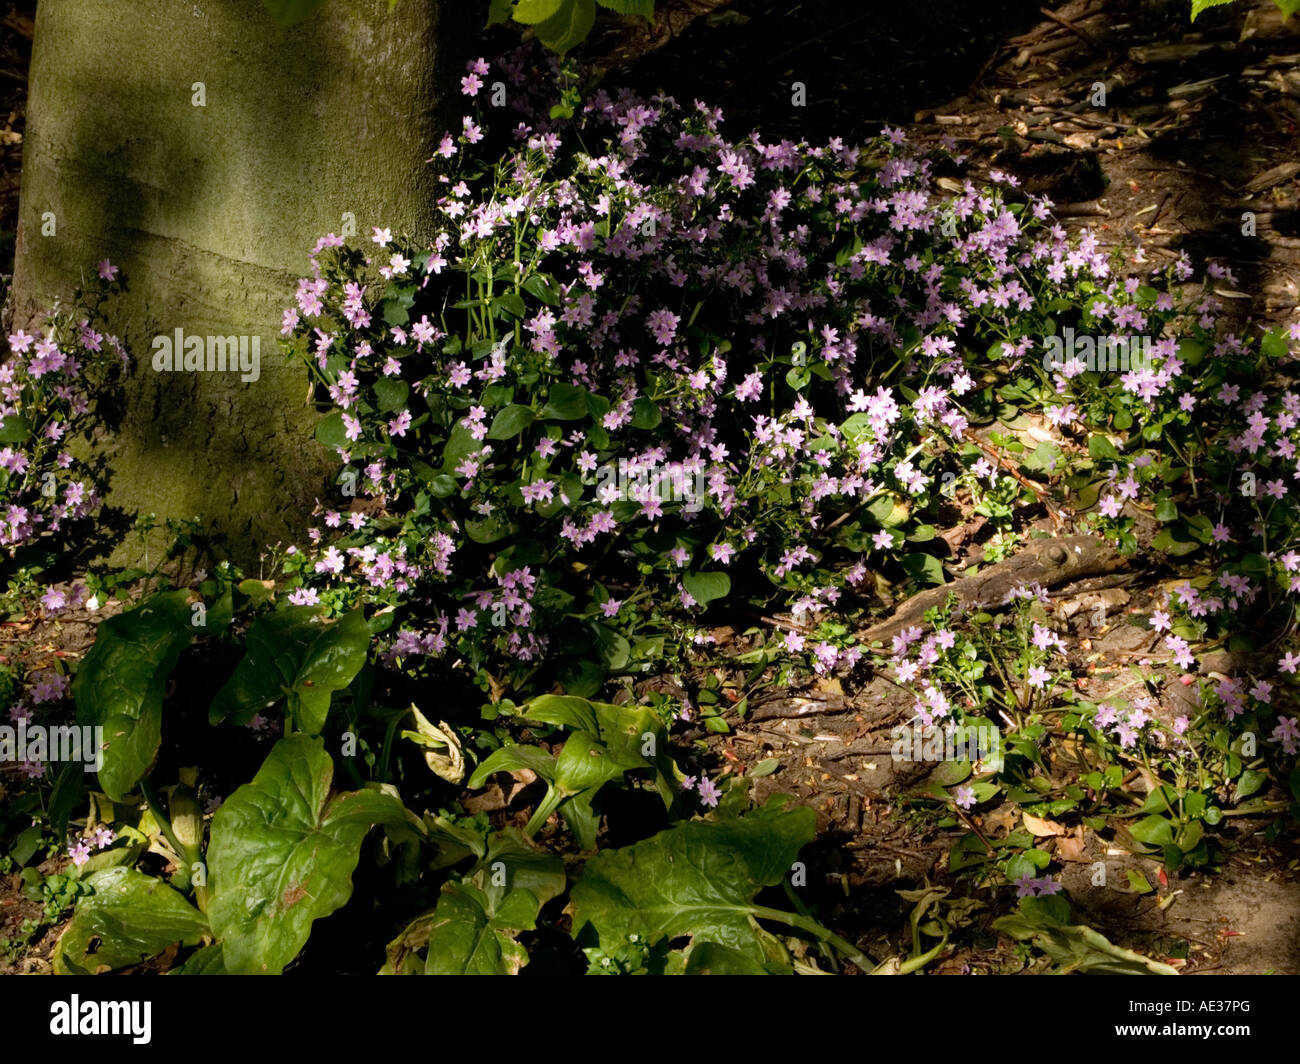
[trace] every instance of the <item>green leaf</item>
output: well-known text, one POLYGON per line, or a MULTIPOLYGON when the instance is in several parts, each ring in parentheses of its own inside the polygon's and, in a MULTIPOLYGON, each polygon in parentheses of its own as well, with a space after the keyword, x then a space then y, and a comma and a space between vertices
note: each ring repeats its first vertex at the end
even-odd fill
POLYGON ((776 886, 787 876, 801 848, 816 836, 816 815, 807 806, 786 811, 777 799, 743 817, 718 821, 686 821, 629 847, 601 852, 587 862, 570 894, 575 939, 590 925, 602 948, 615 948, 633 934, 641 935, 649 946, 684 935, 729 949, 761 965, 765 958, 755 916, 754 898, 763 887, 776 886))
POLYGON ((555 757, 533 746, 511 745, 496 750, 481 762, 465 785, 472 790, 482 787, 491 776, 502 771, 509 772, 521 769, 528 769, 547 782, 553 781, 555 773, 555 757))
POLYGON ((564 5, 567 0, 517 0, 512 14, 515 21, 526 24, 535 24, 543 22, 558 13, 564 5))
POLYGON ((230 974, 225 970, 222 946, 218 943, 200 949, 190 956, 180 968, 174 969, 167 974, 180 976, 187 975, 223 975, 230 974))
POLYGON ((1238 779, 1233 798, 1234 804, 1255 793, 1264 785, 1268 778, 1267 773, 1256 770, 1245 770, 1238 779))
POLYGON ((1088 450, 1091 457, 1098 460, 1119 461, 1119 454, 1114 445, 1107 437, 1101 434, 1094 434, 1088 440, 1088 450))
POLYGON ((1132 836, 1140 842, 1153 846, 1163 846, 1173 842, 1174 832, 1173 824, 1162 816, 1150 815, 1132 825, 1130 829, 1132 836))
POLYGON ((536 36, 544 46, 562 56, 586 38, 594 25, 596 12, 595 0, 566 0, 555 14, 535 26, 536 36))
POLYGON ((311 734, 318 733, 326 721, 333 691, 345 689, 366 662, 371 635, 360 607, 334 623, 325 621, 320 607, 286 606, 257 618, 249 628, 246 639, 247 653, 226 685, 219 691, 210 708, 210 720, 213 724, 230 717, 235 724, 246 724, 254 716, 287 697, 288 709, 298 727, 311 734))
POLYGON ((484 29, 503 23, 510 17, 513 4, 513 0, 490 0, 488 19, 485 25, 484 29))
POLYGON ((321 420, 316 426, 315 437, 323 445, 331 449, 346 448, 349 443, 341 412, 333 411, 321 420))
POLYGON ((527 961, 527 955, 514 939, 516 931, 533 927, 540 907, 563 892, 568 883, 562 859, 538 850, 513 827, 488 836, 474 868, 464 879, 445 883, 436 909, 416 918, 389 947, 384 974, 415 972, 473 974, 515 974, 527 961), (417 956, 420 949, 427 951, 422 963, 417 956))
POLYGON ((585 417, 588 412, 588 392, 583 388, 558 381, 551 386, 546 404, 540 417, 557 420, 573 420, 585 417))
POLYGON ((495 514, 481 520, 472 520, 466 521, 464 526, 466 534, 472 541, 486 545, 494 543, 509 536, 516 530, 515 526, 501 516, 495 514))
POLYGON ((695 944, 690 950, 684 974, 693 975, 766 975, 769 971, 750 956, 740 951, 706 941, 702 941, 695 944))
POLYGON ((478 453, 483 448, 483 443, 475 439, 468 428, 458 422, 452 430, 442 455, 442 467, 445 471, 452 472, 462 463, 465 458, 478 453))
POLYGON ((632 403, 632 415, 630 421, 632 427, 642 430, 653 430, 661 423, 662 415, 657 405, 647 397, 641 396, 632 403))
POLYGON ((1283 15, 1284 19, 1288 19, 1293 15, 1300 11, 1300 0, 1273 0, 1274 4, 1283 15))
POLYGON ((114 801, 122 801, 153 765, 161 740, 162 705, 166 683, 181 653, 192 641, 197 630, 191 625, 190 592, 180 590, 159 594, 131 610, 100 623, 94 644, 79 668, 72 685, 79 726, 103 726, 104 748, 98 778, 101 789, 114 801))
POLYGON ((537 898, 527 889, 515 889, 498 901, 491 899, 479 888, 464 882, 444 883, 436 909, 431 919, 425 973, 440 975, 513 975, 528 963, 528 953, 513 937, 520 931, 533 929, 540 906, 537 898))
POLYGON ((210 931, 206 919, 183 896, 162 881, 127 867, 115 867, 94 873, 86 880, 95 893, 79 897, 73 917, 56 945, 52 960, 55 974, 71 974, 76 971, 115 970, 150 959, 176 943, 193 947, 210 931))
POLYGON ((274 596, 274 585, 268 586, 269 582, 265 582, 253 578, 249 578, 242 581, 236 586, 239 592, 249 600, 251 606, 255 609, 270 602, 274 596))
POLYGON ((523 286, 527 292, 548 305, 555 306, 560 302, 560 297, 549 278, 541 274, 533 273, 524 281, 523 286))
POLYGON ((379 411, 384 413, 398 410, 405 407, 409 398, 410 386, 406 381, 399 378, 381 377, 375 381, 373 386, 379 411))
POLYGON ((720 572, 689 572, 683 578, 683 584, 687 592, 701 605, 726 597, 730 592, 731 584, 728 574, 720 572))
POLYGON ((278 740, 252 782, 239 787, 215 813, 208 850, 211 927, 223 945, 225 967, 231 974, 278 974, 304 947, 314 920, 329 915, 348 901, 362 840, 374 824, 407 825, 414 820, 394 796, 375 789, 329 795, 334 765, 320 738, 299 734, 278 740))
POLYGON ((937 586, 946 582, 943 566, 941 560, 932 555, 920 553, 914 553, 901 558, 901 563, 904 569, 913 579, 919 583, 937 586))
POLYGON ((1236 2, 1236 0, 1192 0, 1190 21, 1194 22, 1201 13, 1210 8, 1236 2))
POLYGON ((518 404, 510 404, 497 413, 487 434, 488 439, 497 440, 511 439, 520 434, 537 416, 530 407, 518 404))
POLYGON ((17 415, 9 415, 0 420, 0 443, 23 443, 31 436, 31 424, 22 417, 17 415))
POLYGON ((526 313, 526 306, 522 298, 515 292, 506 292, 492 300, 494 305, 516 318, 523 318, 526 313))
POLYGON ((262 0, 263 5, 277 22, 287 26, 304 20, 314 15, 323 4, 325 0, 262 0))

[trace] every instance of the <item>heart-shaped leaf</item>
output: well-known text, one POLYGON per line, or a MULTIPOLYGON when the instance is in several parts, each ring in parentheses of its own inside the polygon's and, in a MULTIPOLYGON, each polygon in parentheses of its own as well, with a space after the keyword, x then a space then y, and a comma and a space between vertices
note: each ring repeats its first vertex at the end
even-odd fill
POLYGON ((114 867, 93 874, 86 880, 95 893, 79 897, 73 917, 56 945, 52 961, 56 974, 70 974, 81 971, 93 973, 105 966, 111 971, 148 960, 175 943, 193 947, 210 932, 204 916, 180 894, 161 880, 127 867, 114 867))
POLYGON ((420 826, 394 796, 375 789, 329 795, 334 765, 320 738, 298 734, 278 741, 252 781, 238 788, 214 815, 208 852, 209 919, 222 945, 227 972, 277 974, 297 955, 309 937, 312 922, 339 909, 349 898, 362 839, 375 824, 420 826))
POLYGON ((287 697, 289 711, 299 728, 311 734, 319 732, 326 720, 333 692, 347 687, 365 664, 370 640, 369 629, 359 608, 335 622, 325 621, 319 608, 289 605, 257 618, 247 631, 247 654, 211 704, 210 719, 214 724, 228 717, 236 724, 246 724, 254 716, 287 697))
POLYGON ((651 946, 665 938, 688 936, 732 950, 760 966, 766 959, 755 920, 754 898, 763 887, 776 885, 788 874, 801 848, 815 837, 815 812, 806 806, 786 811, 776 800, 744 817, 716 822, 686 821, 632 846, 600 853, 585 864, 581 879, 572 889, 573 932, 576 937, 590 924, 603 948, 615 946, 637 933, 651 946))
POLYGON ((114 801, 122 801, 152 766, 160 745, 163 700, 166 682, 182 651, 190 644, 198 630, 193 625, 189 591, 179 590, 156 595, 139 606, 100 623, 94 645, 84 659, 71 687, 80 726, 103 726, 103 757, 98 776, 101 789, 114 801))

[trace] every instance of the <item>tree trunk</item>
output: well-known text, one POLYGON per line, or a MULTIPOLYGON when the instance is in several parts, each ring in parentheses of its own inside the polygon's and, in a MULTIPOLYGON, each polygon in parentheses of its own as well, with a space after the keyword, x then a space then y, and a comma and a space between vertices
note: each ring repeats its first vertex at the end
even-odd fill
MULTIPOLYGON (((338 492, 328 484, 330 457, 311 437, 315 419, 301 366, 286 361, 278 342, 283 309, 292 303, 297 278, 309 275, 308 253, 319 236, 349 228, 367 242, 373 225, 428 236, 437 177, 428 161, 441 131, 437 106, 445 97, 434 68, 447 35, 436 0, 401 0, 390 12, 387 0, 331 0, 311 19, 285 29, 254 0, 41 0, 36 19, 11 315, 12 327, 29 326, 58 299, 64 300, 106 258, 123 271, 129 290, 107 304, 108 328, 125 341, 133 358, 120 430, 94 445, 110 461, 109 506, 166 517, 197 517, 220 538, 219 552, 248 566, 267 545, 300 537, 316 499, 338 492), (154 368, 155 337, 174 337, 178 328, 184 337, 242 337, 261 345, 257 376, 237 369, 159 372, 154 368)), ((448 81, 459 60, 437 64, 448 81)))

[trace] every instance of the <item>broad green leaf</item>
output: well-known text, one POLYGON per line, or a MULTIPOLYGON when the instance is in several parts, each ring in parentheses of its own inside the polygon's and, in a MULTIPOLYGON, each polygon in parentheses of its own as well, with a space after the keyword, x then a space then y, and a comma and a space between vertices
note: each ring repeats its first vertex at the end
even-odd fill
POLYGON ((409 397, 410 387, 408 383, 400 378, 381 377, 374 382, 374 390, 379 411, 383 413, 392 412, 405 407, 409 397))
POLYGON ((18 415, 9 415, 0 420, 0 443, 8 444, 25 442, 31 436, 31 427, 29 421, 18 415))
POLYGON ((537 849, 517 829, 509 828, 489 835, 476 865, 463 880, 446 884, 436 909, 417 918, 389 945, 383 974, 431 972, 457 972, 511 973, 527 962, 527 956, 514 940, 514 932, 533 925, 540 907, 561 894, 568 884, 562 858, 537 849))
POLYGON ((523 287, 534 297, 551 306, 558 305, 560 298, 553 285, 548 278, 541 274, 533 273, 523 282, 523 287))
POLYGON ((492 515, 484 519, 466 521, 464 526, 466 535, 474 542, 486 545, 497 542, 511 535, 516 529, 509 521, 498 515, 492 515))
POLYGON ((450 473, 454 472, 464 459, 481 451, 484 445, 481 441, 475 439, 468 428, 458 422, 452 430, 442 454, 442 469, 450 473))
POLYGON ((414 819, 394 796, 374 789, 329 795, 334 765, 320 738, 299 734, 278 740, 252 782, 239 787, 217 811, 212 822, 209 850, 209 922, 223 946, 225 968, 232 974, 278 974, 300 952, 316 919, 329 915, 348 902, 362 839, 374 825, 409 826, 414 819))
POLYGON ((726 597, 730 591, 731 583, 728 574, 720 572, 689 572, 683 578, 683 584, 687 592, 701 605, 726 597))
POLYGON ((472 790, 482 787, 493 774, 504 771, 509 772, 526 768, 548 782, 553 781, 555 770, 555 758, 534 746, 509 745, 496 750, 481 762, 465 785, 472 790))
POLYGON ((778 885, 789 872, 801 848, 815 837, 815 812, 806 806, 787 811, 776 800, 744 817, 719 821, 686 821, 629 847, 602 851, 584 865, 581 878, 570 893, 575 938, 590 925, 602 948, 612 948, 637 933, 651 946, 663 939, 685 936, 732 950, 760 965, 765 958, 755 919, 755 897, 763 887, 778 885))
POLYGON ((170 975, 223 975, 230 974, 225 970, 223 952, 221 944, 217 943, 199 949, 186 960, 184 964, 168 973, 170 975))
POLYGON ((588 392, 583 388, 558 381, 551 386, 548 396, 548 400, 540 415, 544 418, 558 420, 575 420, 586 416, 588 412, 588 392))
POLYGON ((441 975, 492 975, 515 974, 528 962, 527 951, 514 939, 517 932, 534 928, 540 905, 536 897, 526 889, 512 890, 496 903, 473 884, 461 882, 445 883, 430 924, 425 973, 441 975))
POLYGON ((498 440, 505 440, 514 438, 536 419, 536 415, 530 407, 518 404, 510 404, 497 413, 487 434, 487 439, 498 440))
POLYGON ((1200 14, 1212 7, 1221 6, 1231 3, 1236 2, 1236 0, 1192 0, 1190 21, 1194 22, 1200 14))
POLYGON ((79 898, 72 918, 56 946, 52 960, 55 974, 70 974, 77 971, 115 970, 150 959, 175 943, 193 946, 210 933, 207 921, 184 897, 161 880, 127 867, 117 867, 94 873, 87 880, 95 892, 79 898))
POLYGON ((467 876, 493 899, 501 898, 510 890, 521 888, 528 890, 543 905, 564 892, 568 884, 563 858, 540 849, 530 842, 518 829, 509 826, 488 836, 486 852, 467 876))
POLYGON ((922 584, 937 586, 947 582, 941 560, 932 555, 921 553, 915 553, 906 556, 901 559, 902 566, 913 579, 922 584))
POLYGON ((560 11, 566 0, 517 0, 513 13, 513 17, 515 21, 526 24, 534 24, 542 22, 552 17, 560 11))
POLYGON ((526 306, 523 300, 516 292, 506 292, 494 299, 493 304, 516 318, 523 318, 526 313, 526 306))
POLYGON ((633 401, 630 423, 632 427, 643 430, 651 430, 657 427, 662 419, 662 415, 657 405, 649 398, 643 396, 633 401))
POLYGON ((103 726, 103 760, 98 775, 100 787, 113 801, 122 801, 151 767, 161 742, 162 706, 166 682, 182 651, 190 644, 198 630, 192 626, 190 591, 180 590, 156 595, 133 609, 100 623, 94 645, 83 661, 72 684, 79 726, 103 726))
POLYGON ((513 0, 490 0, 488 19, 484 28, 503 23, 510 17, 513 4, 513 0))
POLYGON ((341 412, 334 411, 327 415, 317 424, 315 432, 316 439, 323 445, 331 449, 346 448, 349 443, 341 412))
POLYGON ((596 12, 595 0, 563 0, 562 6, 550 17, 534 26, 537 37, 545 47, 561 55, 586 39, 594 24, 596 12))
POLYGON ((1174 825, 1162 816, 1150 815, 1133 824, 1129 829, 1132 836, 1140 842, 1153 846, 1161 846, 1172 843, 1174 834, 1174 825))
POLYGON ((1107 437, 1101 434, 1093 434, 1088 440, 1088 450, 1091 457, 1098 460, 1119 461, 1119 454, 1114 445, 1107 437))
POLYGON ((1257 792, 1268 779, 1267 773, 1250 769, 1243 771, 1237 782, 1233 799, 1234 803, 1239 802, 1243 799, 1257 792))
POLYGON ((684 974, 693 975, 768 975, 767 969, 748 954, 711 942, 703 941, 695 944, 690 950, 684 974))
POLYGON ((245 657, 211 704, 210 719, 214 724, 228 717, 236 724, 244 724, 285 697, 297 726, 308 733, 318 733, 325 723, 333 692, 347 687, 365 663, 371 637, 361 608, 332 623, 324 620, 318 607, 288 606, 257 618, 247 632, 245 657))

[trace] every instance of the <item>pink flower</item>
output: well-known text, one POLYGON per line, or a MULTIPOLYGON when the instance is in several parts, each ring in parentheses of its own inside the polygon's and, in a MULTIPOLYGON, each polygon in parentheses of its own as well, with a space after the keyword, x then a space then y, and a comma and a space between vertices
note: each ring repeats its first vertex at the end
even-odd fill
POLYGON ((109 260, 105 259, 98 263, 98 274, 101 279, 111 281, 115 279, 119 271, 118 267, 111 264, 109 260))
POLYGON ((712 808, 718 806, 718 799, 721 793, 720 789, 711 781, 704 776, 699 780, 698 791, 702 804, 707 807, 712 808))

